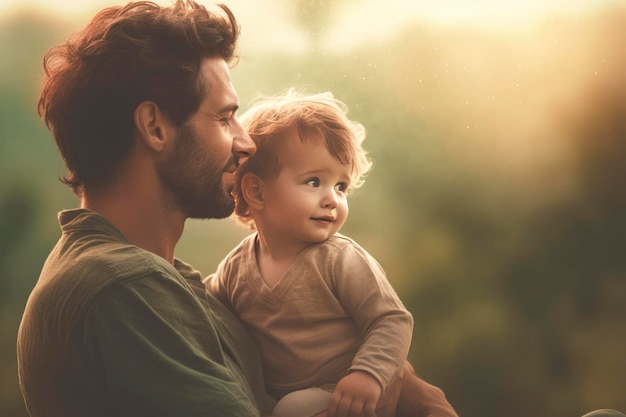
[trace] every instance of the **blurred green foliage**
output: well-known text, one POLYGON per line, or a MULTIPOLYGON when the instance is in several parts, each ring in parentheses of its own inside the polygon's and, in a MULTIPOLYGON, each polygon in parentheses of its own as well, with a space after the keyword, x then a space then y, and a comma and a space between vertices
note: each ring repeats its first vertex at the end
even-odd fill
MULTIPOLYGON (((351 214, 343 232, 355 238, 379 259, 416 321, 410 360, 421 375, 443 389, 462 417, 578 416, 594 408, 626 409, 626 187, 626 52, 623 47, 625 10, 617 9, 584 18, 546 22, 527 32, 497 33, 462 28, 436 29, 420 24, 410 24, 392 38, 339 51, 323 48, 323 24, 329 11, 306 4, 295 17, 310 34, 310 54, 245 50, 232 74, 244 108, 259 91, 274 93, 296 85, 311 92, 332 91, 369 130, 365 144, 376 164, 364 187, 351 197, 351 214)), ((77 204, 69 191, 56 180, 64 170, 49 134, 35 113, 43 51, 69 34, 67 23, 25 12, 0 21, 0 177, 0 416, 26 416, 16 378, 15 337, 26 298, 49 251, 59 235, 55 212, 77 204)), ((208 275, 234 244, 248 232, 229 221, 189 221, 177 254, 208 275)))

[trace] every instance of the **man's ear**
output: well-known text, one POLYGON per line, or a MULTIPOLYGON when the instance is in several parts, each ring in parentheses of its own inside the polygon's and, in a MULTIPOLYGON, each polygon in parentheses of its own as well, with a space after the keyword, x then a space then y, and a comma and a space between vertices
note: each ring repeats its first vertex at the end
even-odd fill
POLYGON ((263 195, 263 187, 264 183, 256 174, 250 173, 246 173, 243 177, 240 184, 241 190, 242 195, 248 205, 252 208, 256 209, 260 209, 264 206, 263 195))
POLYGON ((161 152, 165 147, 168 141, 168 137, 176 131, 159 108, 157 104, 151 101, 144 101, 137 106, 134 113, 134 121, 136 129, 142 141, 151 149, 156 152, 161 152))

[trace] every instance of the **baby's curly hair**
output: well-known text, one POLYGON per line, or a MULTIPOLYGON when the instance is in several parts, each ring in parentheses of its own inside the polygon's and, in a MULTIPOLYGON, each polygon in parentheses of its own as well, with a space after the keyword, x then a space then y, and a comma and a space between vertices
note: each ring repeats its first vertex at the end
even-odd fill
POLYGON ((279 95, 259 98, 241 117, 242 124, 257 146, 257 151, 241 165, 237 172, 237 184, 234 193, 236 203, 235 214, 238 221, 251 229, 255 229, 254 221, 251 217, 248 205, 244 198, 240 187, 243 176, 248 173, 252 173, 265 180, 275 177, 280 171, 280 167, 275 139, 289 129, 297 129, 301 141, 312 135, 320 135, 324 138, 329 152, 341 162, 352 167, 350 188, 358 188, 364 183, 365 177, 372 165, 367 152, 361 145, 366 136, 365 129, 361 123, 349 119, 347 106, 328 92, 311 95, 306 95, 293 89, 291 89, 279 95))

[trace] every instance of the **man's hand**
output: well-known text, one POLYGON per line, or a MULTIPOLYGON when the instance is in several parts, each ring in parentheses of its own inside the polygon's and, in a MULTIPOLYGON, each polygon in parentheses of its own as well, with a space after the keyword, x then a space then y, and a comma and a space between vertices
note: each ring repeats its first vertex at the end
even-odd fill
POLYGON ((397 406, 396 417, 458 417, 457 413, 447 400, 443 391, 439 388, 428 383, 416 375, 415 371, 411 364, 407 361, 404 366, 404 376, 400 395, 397 406))
POLYGON ((363 371, 353 371, 339 381, 331 397, 328 410, 328 417, 374 417, 376 406, 382 392, 382 388, 376 379, 368 373, 363 371))

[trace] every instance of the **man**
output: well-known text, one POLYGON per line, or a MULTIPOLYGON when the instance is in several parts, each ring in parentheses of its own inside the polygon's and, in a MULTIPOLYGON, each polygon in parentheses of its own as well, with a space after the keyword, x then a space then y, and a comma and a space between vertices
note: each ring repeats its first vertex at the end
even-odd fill
MULTIPOLYGON (((232 85, 228 65, 233 59, 239 29, 234 16, 224 5, 216 14, 191 1, 178 0, 170 9, 143 1, 100 11, 83 31, 49 51, 44 58, 46 76, 39 102, 39 111, 52 132, 69 173, 61 180, 71 187, 80 200, 80 208, 59 213, 62 236, 48 258, 26 306, 18 337, 18 365, 21 388, 31 417, 83 416, 268 416, 274 401, 265 394, 258 353, 244 328, 228 310, 205 294, 199 273, 173 256, 187 218, 225 218, 233 212, 233 175, 240 161, 255 152, 255 146, 237 120, 238 98, 232 85)), ((409 373, 402 383, 405 400, 398 403, 398 415, 407 410, 430 416, 456 416, 440 390, 409 373)))

